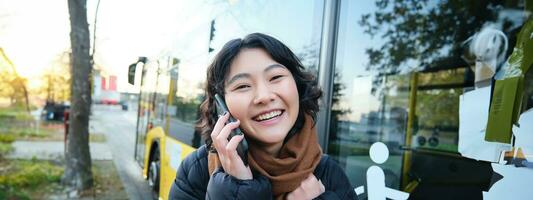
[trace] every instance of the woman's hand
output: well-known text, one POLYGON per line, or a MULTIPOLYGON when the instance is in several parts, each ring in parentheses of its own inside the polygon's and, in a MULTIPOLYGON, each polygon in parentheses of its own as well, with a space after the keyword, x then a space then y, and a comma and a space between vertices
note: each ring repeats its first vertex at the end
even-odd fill
POLYGON ((287 195, 287 200, 291 200, 296 199, 298 200, 303 199, 313 199, 325 192, 325 188, 321 181, 319 180, 311 173, 305 180, 303 180, 298 188, 291 192, 287 195))
POLYGON ((242 160, 239 156, 236 150, 237 147, 244 137, 243 135, 239 135, 232 137, 228 142, 228 137, 231 131, 236 128, 239 127, 240 121, 229 123, 226 126, 225 124, 229 117, 227 112, 224 116, 219 117, 211 134, 212 143, 216 149, 218 154, 219 159, 226 173, 238 179, 243 180, 250 180, 254 178, 251 172, 250 168, 245 166, 242 160))

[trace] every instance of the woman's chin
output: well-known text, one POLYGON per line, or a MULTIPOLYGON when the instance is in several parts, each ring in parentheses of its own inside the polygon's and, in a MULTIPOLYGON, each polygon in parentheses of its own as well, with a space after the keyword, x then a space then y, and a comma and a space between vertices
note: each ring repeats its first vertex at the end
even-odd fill
POLYGON ((274 130, 266 132, 262 133, 259 133, 259 137, 258 138, 260 142, 267 144, 275 144, 283 141, 285 138, 287 134, 287 131, 279 130, 274 130))

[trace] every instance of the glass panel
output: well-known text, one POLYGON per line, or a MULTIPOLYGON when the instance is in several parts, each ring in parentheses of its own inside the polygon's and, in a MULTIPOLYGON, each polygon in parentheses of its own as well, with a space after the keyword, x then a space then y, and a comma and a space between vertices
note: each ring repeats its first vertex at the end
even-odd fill
POLYGON ((409 76, 396 73, 387 73, 386 71, 367 68, 369 60, 365 50, 383 43, 370 38, 357 24, 363 14, 376 9, 372 2, 363 2, 343 1, 341 7, 338 44, 334 80, 330 131, 328 149, 328 153, 337 160, 346 171, 354 188, 366 184, 366 169, 375 163, 369 158, 369 149, 372 144, 379 141, 383 142, 388 147, 390 154, 388 159, 383 165, 387 187, 398 188, 400 183, 401 155, 400 146, 404 144, 407 120, 408 90, 409 76))
MULTIPOLYGON (((330 130, 327 152, 340 163, 348 175, 353 186, 358 187, 366 184, 366 170, 374 164, 384 170, 386 187, 399 189, 411 184, 411 199, 479 199, 492 178, 492 169, 489 163, 462 157, 458 151, 459 137, 459 96, 468 91, 489 86, 492 75, 500 73, 504 62, 513 51, 516 41, 516 36, 531 12, 525 11, 525 1, 434 1, 430 0, 400 1, 381 0, 376 2, 364 1, 343 1, 341 5, 336 57, 330 130), (472 47, 474 35, 489 28, 499 31, 493 47, 472 47), (384 142, 390 151, 388 159, 384 164, 376 164, 368 156, 370 146, 376 142, 384 142), (495 56, 484 57, 486 52, 496 52, 495 56), (492 71, 485 70, 493 65, 492 71)), ((532 107, 530 84, 532 69, 525 79, 524 111, 532 107)), ((494 44, 487 42, 479 44, 494 44)))
POLYGON ((170 75, 169 71, 171 67, 169 64, 168 58, 160 58, 162 59, 152 61, 150 62, 154 62, 154 73, 153 73, 155 81, 156 86, 152 94, 154 99, 153 105, 154 107, 153 112, 153 116, 149 117, 154 127, 160 126, 161 127, 165 127, 168 95, 169 93, 170 75))
POLYGON ((147 126, 154 116, 154 110, 153 99, 155 94, 154 91, 156 91, 157 69, 156 62, 148 62, 146 65, 140 64, 137 66, 142 70, 141 85, 141 91, 140 96, 137 126, 137 143, 135 147, 136 149, 136 158, 139 163, 143 166, 144 158, 144 153, 146 134, 148 130, 147 126))

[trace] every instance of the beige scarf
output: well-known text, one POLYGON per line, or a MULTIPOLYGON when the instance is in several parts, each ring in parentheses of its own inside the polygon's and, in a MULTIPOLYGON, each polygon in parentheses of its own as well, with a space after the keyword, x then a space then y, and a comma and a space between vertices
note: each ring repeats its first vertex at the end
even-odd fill
MULTIPOLYGON (((248 162, 251 168, 265 176, 271 181, 273 194, 276 199, 285 199, 286 194, 291 192, 300 186, 300 183, 309 176, 309 174, 313 173, 321 158, 322 151, 318 143, 316 130, 312 118, 307 115, 304 125, 300 132, 291 137, 282 147, 278 157, 274 157, 264 150, 260 148, 262 146, 257 144, 253 140, 249 140, 248 162)), ((210 153, 208 159, 209 173, 211 174, 220 165, 217 154, 210 153)))

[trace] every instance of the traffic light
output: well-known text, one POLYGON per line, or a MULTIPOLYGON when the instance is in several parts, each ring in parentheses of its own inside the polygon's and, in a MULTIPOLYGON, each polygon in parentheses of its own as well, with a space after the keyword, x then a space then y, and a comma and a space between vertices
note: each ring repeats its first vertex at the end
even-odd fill
POLYGON ((210 33, 210 37, 209 41, 212 41, 214 37, 215 29, 215 20, 212 20, 211 23, 210 33))
POLYGON ((210 53, 214 51, 213 47, 212 49, 211 46, 211 42, 214 38, 215 28, 215 22, 214 18, 211 22, 210 32, 209 45, 208 52, 210 53))

